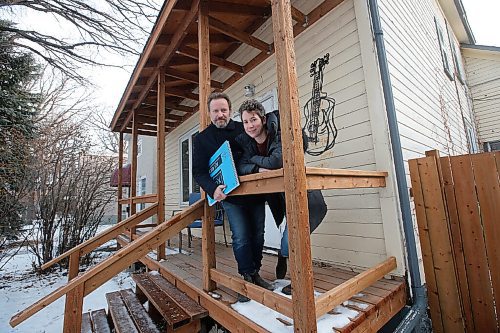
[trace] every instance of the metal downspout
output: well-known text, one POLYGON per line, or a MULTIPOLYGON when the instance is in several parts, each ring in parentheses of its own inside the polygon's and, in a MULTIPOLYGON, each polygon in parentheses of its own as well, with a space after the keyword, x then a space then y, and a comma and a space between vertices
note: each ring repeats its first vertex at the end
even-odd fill
POLYGON ((399 324, 394 332, 430 331, 429 320, 427 316, 427 298, 425 285, 423 285, 420 276, 417 252, 411 212, 409 195, 405 171, 395 106, 386 53, 377 0, 368 0, 372 25, 375 37, 375 41, 377 52, 377 56, 380 70, 387 115, 393 156, 394 160, 400 207, 402 214, 403 228, 406 240, 405 244, 407 252, 412 294, 413 298, 413 304, 406 315, 399 324))

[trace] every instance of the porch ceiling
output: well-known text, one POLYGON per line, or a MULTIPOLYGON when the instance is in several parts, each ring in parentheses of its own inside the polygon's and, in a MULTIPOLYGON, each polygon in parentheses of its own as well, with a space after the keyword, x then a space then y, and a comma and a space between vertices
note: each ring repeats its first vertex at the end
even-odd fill
MULTIPOLYGON (((170 132, 195 113, 198 109, 198 43, 197 26, 198 8, 201 0, 167 0, 164 5, 142 54, 138 61, 115 113, 110 127, 113 132, 131 132, 133 110, 136 110, 136 120, 138 124, 138 134, 156 136, 157 78, 160 70, 164 70, 166 76, 165 99, 166 111, 165 132, 170 132)), ((212 90, 224 91, 233 84, 274 53, 272 34, 264 40, 253 35, 258 31, 272 28, 268 21, 271 15, 271 5, 269 0, 231 0, 215 1, 207 1, 209 9, 210 38, 211 84, 212 90), (235 53, 246 47, 247 57, 234 57, 235 53)), ((307 2, 301 1, 301 8, 295 8, 292 4, 292 14, 294 21, 294 35, 296 36, 344 0, 326 0, 315 8, 307 8, 307 2)))

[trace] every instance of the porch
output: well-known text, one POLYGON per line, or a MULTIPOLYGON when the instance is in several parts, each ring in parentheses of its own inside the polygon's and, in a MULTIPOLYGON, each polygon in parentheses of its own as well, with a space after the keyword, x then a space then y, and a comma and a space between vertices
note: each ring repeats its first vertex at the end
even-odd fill
MULTIPOLYGON (((219 284, 210 294, 203 290, 203 272, 202 239, 194 237, 191 248, 183 247, 181 253, 178 252, 179 238, 175 237, 170 242, 170 248, 169 253, 164 260, 158 261, 149 256, 142 258, 141 262, 146 265, 149 270, 157 271, 174 285, 208 310, 210 316, 221 325, 233 332, 242 331, 266 332, 270 331, 259 325, 259 319, 252 320, 244 316, 231 307, 236 301, 236 292, 219 284)), ((380 279, 342 303, 342 308, 335 308, 327 313, 335 316, 334 322, 349 321, 344 326, 332 326, 332 332, 376 332, 405 306, 407 298, 407 287, 403 278, 394 277, 380 279), (346 309, 351 310, 348 315, 342 314, 346 309)), ((317 262, 313 262, 314 290, 322 294, 339 286, 351 279, 356 279, 358 273, 346 269, 317 262)), ((237 268, 231 247, 226 247, 222 244, 216 244, 215 249, 217 270, 229 278, 238 277, 237 268)), ((277 256, 269 253, 264 253, 260 275, 268 281, 275 281, 275 269, 277 256)), ((259 300, 266 296, 261 289, 253 288, 256 290, 246 290, 249 297, 259 300)), ((291 325, 293 320, 276 319, 276 325, 291 325)), ((123 245, 128 244, 128 237, 122 236, 117 239, 123 245)), ((182 244, 187 244, 187 236, 183 235, 182 244)), ((287 272, 286 280, 290 280, 290 272, 287 272)), ((276 318, 283 318, 276 312, 276 318)))

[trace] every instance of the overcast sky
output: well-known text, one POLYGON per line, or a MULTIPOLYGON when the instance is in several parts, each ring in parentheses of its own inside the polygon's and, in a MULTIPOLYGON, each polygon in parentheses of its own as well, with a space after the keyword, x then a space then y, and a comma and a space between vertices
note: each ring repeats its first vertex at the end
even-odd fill
POLYGON ((494 46, 500 47, 500 0, 462 0, 465 8, 468 20, 476 40, 476 44, 494 46))
MULTIPOLYGON (((483 45, 497 46, 500 47, 500 0, 462 0, 470 26, 476 39, 476 44, 483 45)), ((105 108, 110 120, 116 108, 122 95, 130 76, 136 61, 136 57, 130 57, 124 61, 129 64, 126 70, 115 68, 91 69, 93 68, 85 69, 89 77, 98 86, 95 95, 96 102, 105 108)), ((32 25, 36 25, 35 30, 39 30, 42 26, 44 30, 51 29, 62 31, 68 31, 57 24, 46 24, 46 18, 38 20, 32 14, 26 17, 25 23, 30 21, 32 25)), ((124 60, 116 58, 116 62, 121 62, 124 60)), ((46 32, 54 32, 52 31, 43 31, 46 32)))

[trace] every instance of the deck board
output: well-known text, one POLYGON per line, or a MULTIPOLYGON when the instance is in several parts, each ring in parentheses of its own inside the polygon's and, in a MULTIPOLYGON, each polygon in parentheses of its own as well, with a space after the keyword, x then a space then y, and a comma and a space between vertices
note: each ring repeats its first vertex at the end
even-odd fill
MULTIPOLYGON (((366 309, 361 309, 352 304, 346 306, 360 312, 347 326, 334 328, 340 332, 372 332, 377 330, 404 306, 407 297, 405 282, 401 279, 381 279, 349 300, 369 305, 366 309)), ((159 265, 169 273, 167 278, 174 284, 178 283, 191 290, 182 290, 194 298, 206 293, 203 290, 202 270, 201 239, 193 238, 192 248, 186 249, 190 254, 178 253, 169 255, 159 265)), ((324 292, 337 286, 358 274, 358 273, 336 267, 324 267, 324 265, 313 265, 314 281, 314 289, 320 292, 324 292)), ((223 272, 237 276, 237 268, 231 248, 220 244, 216 244, 217 269, 223 272)), ((272 282, 275 278, 274 271, 277 257, 269 254, 264 254, 260 275, 265 279, 272 282)), ((214 291, 222 296, 219 301, 227 307, 227 311, 234 312, 229 305, 236 302, 236 292, 221 286, 214 291)), ((177 240, 173 238, 170 245, 175 247, 177 240)), ((285 279, 290 279, 288 271, 285 279)), ((183 240, 183 244, 187 244, 187 240, 183 240)), ((227 320, 234 321, 234 317, 227 320)))

